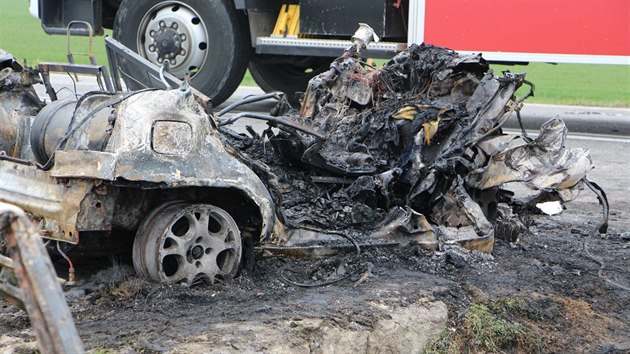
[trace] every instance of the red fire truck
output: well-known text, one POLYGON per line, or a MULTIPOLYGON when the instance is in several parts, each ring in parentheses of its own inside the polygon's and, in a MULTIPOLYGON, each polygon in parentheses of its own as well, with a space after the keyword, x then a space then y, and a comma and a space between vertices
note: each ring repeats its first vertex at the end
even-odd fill
MULTIPOLYGON (((103 28, 112 28, 114 38, 159 66, 168 59, 171 73, 180 78, 190 71, 193 86, 213 98, 214 104, 219 104, 232 94, 241 81, 247 67, 261 88, 267 91, 278 90, 289 94, 303 90, 311 77, 327 69, 330 61, 341 53, 359 23, 368 23, 382 39, 379 43, 372 43, 365 54, 373 58, 388 58, 412 43, 424 42, 448 47, 461 52, 482 52, 486 60, 503 62, 535 62, 630 64, 630 0, 305 0, 31 0, 31 12, 41 19, 44 30, 50 34, 65 34, 69 23, 76 20, 89 22, 97 34, 103 34, 103 28)), ((143 74, 123 65, 120 69, 127 74, 126 84, 133 89, 139 85, 133 77, 143 74)), ((84 35, 88 33, 85 27, 71 25, 71 34, 84 35)))

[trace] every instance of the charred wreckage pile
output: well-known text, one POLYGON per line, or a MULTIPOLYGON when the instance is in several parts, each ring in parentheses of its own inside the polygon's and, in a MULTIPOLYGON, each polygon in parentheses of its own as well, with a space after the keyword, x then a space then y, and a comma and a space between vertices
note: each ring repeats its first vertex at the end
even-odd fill
POLYGON ((599 232, 606 232, 607 202, 603 191, 585 176, 594 167, 587 150, 564 148, 567 129, 560 119, 552 119, 543 125, 537 137, 504 134, 501 127, 512 113, 517 113, 534 88, 522 74, 505 73, 496 77, 480 54, 463 56, 448 49, 427 45, 412 45, 379 68, 361 60, 361 52, 374 37, 360 28, 345 53, 333 62, 329 70, 311 79, 298 112, 279 94, 270 94, 236 103, 216 113, 210 113, 186 84, 175 90, 150 89, 133 92, 91 92, 75 100, 41 102, 31 86, 39 80, 36 70, 22 67, 4 53, 0 81, 0 201, 16 204, 33 216, 46 238, 76 244, 82 236, 117 230, 137 231, 133 248, 134 265, 138 273, 163 282, 191 282, 235 276, 245 251, 241 245, 256 242, 263 249, 276 254, 332 255, 352 242, 358 245, 415 244, 427 250, 443 249, 450 245, 491 253, 497 233, 512 238, 525 228, 516 215, 549 202, 562 203, 572 200, 585 185, 594 190, 605 210, 599 232), (270 115, 251 113, 225 114, 243 103, 274 96, 280 100, 270 115), (248 127, 249 136, 227 128, 242 116, 266 120, 270 126, 260 134, 248 127), (532 89, 519 100, 515 91, 525 84, 532 89))
MULTIPOLYGON (((448 49, 429 45, 412 45, 378 69, 360 60, 360 50, 366 42, 354 37, 354 44, 332 63, 330 69, 311 80, 299 111, 280 108, 282 121, 290 121, 308 128, 300 129, 284 124, 272 124, 261 136, 250 130, 251 138, 231 133, 223 135, 228 142, 249 157, 249 164, 265 182, 273 197, 281 220, 291 229, 316 231, 320 235, 335 231, 350 235, 363 244, 413 242, 426 249, 437 250, 449 244, 486 252, 492 252, 495 232, 513 242, 526 229, 516 214, 520 212, 538 212, 549 202, 557 207, 575 198, 585 184, 595 192, 604 208, 604 218, 598 230, 605 233, 607 222, 607 200, 601 188, 586 179, 586 173, 594 167, 587 150, 564 148, 567 129, 562 119, 552 119, 545 123, 536 139, 529 138, 523 129, 521 136, 503 134, 501 127, 510 115, 520 110, 525 99, 533 94, 533 85, 525 79, 525 74, 504 73, 499 77, 495 76, 481 55, 462 56, 448 49), (524 83, 531 88, 520 100, 515 93, 524 83)), ((291 237, 290 231, 282 244, 299 244, 310 237, 291 237)), ((221 123, 230 123, 242 116, 262 118, 257 115, 242 114, 221 123)))

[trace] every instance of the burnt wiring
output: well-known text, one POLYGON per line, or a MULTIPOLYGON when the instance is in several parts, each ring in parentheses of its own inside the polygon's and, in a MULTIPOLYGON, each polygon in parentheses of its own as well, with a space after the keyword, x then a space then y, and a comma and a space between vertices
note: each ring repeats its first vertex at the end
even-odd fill
MULTIPOLYGON (((604 191, 597 183, 589 181, 586 177, 582 178, 582 182, 595 193, 602 207, 602 220, 589 235, 594 235, 598 233, 605 234, 608 229, 608 218, 609 212, 608 199, 604 191)), ((588 238, 586 236, 582 242, 582 250, 586 256, 586 257, 599 264, 599 268, 597 271, 597 276, 606 282, 619 288, 626 291, 630 291, 629 287, 620 284, 604 275, 604 271, 606 268, 606 263, 599 257, 594 256, 589 250, 587 242, 588 238)))
POLYGON ((630 291, 630 287, 625 286, 616 282, 605 275, 603 273, 606 268, 606 263, 599 257, 593 255, 590 252, 587 244, 588 236, 584 238, 582 245, 582 250, 586 256, 586 257, 599 264, 599 268, 597 273, 598 277, 605 281, 605 282, 617 287, 620 289, 627 291, 630 291))
MULTIPOLYGON (((46 171, 52 168, 56 150, 57 151, 64 147, 70 137, 89 120, 96 113, 102 109, 115 105, 136 94, 154 90, 156 89, 144 89, 142 90, 130 92, 119 97, 111 101, 107 101, 88 112, 83 119, 66 132, 66 134, 60 140, 55 149, 46 163, 42 165, 38 163, 34 163, 38 168, 46 171)), ((77 108, 81 103, 81 102, 89 96, 89 94, 85 94, 77 103, 77 108)), ((118 94, 110 93, 103 93, 99 92, 99 94, 103 94, 112 96, 116 96, 118 94)), ((75 116, 73 114, 72 120, 73 124, 75 116)))
POLYGON ((278 92, 272 92, 267 94, 251 96, 246 97, 227 106, 221 110, 215 116, 220 117, 225 114, 229 112, 242 105, 257 102, 271 98, 273 98, 279 101, 284 97, 284 93, 278 92))
POLYGON ((521 130, 522 139, 529 143, 533 141, 533 139, 529 137, 523 125, 520 113, 521 106, 524 101, 530 97, 534 97, 535 85, 531 82, 527 80, 523 79, 523 83, 530 87, 529 92, 515 102, 516 106, 516 114, 518 123, 521 130))
MULTIPOLYGON (((288 278, 287 273, 290 272, 294 274, 299 274, 305 278, 309 276, 309 273, 314 273, 316 269, 323 267, 321 262, 315 266, 311 267, 311 271, 305 274, 289 269, 289 264, 287 264, 280 269, 279 274, 282 280, 291 285, 299 287, 309 288, 320 287, 334 284, 349 278, 352 276, 362 273, 370 272, 371 267, 370 264, 362 264, 356 269, 338 277, 317 282, 307 283, 295 281, 288 278)), ((324 233, 339 236, 351 242, 355 246, 356 252, 355 254, 357 257, 361 255, 361 248, 358 242, 354 238, 347 234, 340 232, 325 230, 313 227, 300 225, 299 228, 311 231, 324 233)), ((339 272, 339 267, 337 267, 337 272, 339 272)))
POLYGON ((321 287, 334 284, 344 280, 354 275, 361 273, 365 271, 364 269, 358 269, 352 272, 350 272, 340 277, 328 280, 322 282, 308 283, 302 283, 291 280, 286 276, 286 272, 289 271, 286 265, 280 271, 280 275, 283 281, 289 284, 294 286, 308 288, 321 287))
POLYGON ((73 86, 73 90, 68 89, 70 88, 64 87, 54 93, 57 94, 63 90, 67 90, 71 91, 73 95, 77 98, 79 97, 78 92, 76 81, 74 76, 69 73, 71 72, 66 72, 66 73, 70 78, 72 82, 73 86))
POLYGON ((533 139, 529 137, 522 123, 521 115, 520 114, 520 110, 517 110, 516 113, 518 123, 521 130, 521 135, 524 141, 528 143, 530 143, 534 140, 533 139))
MULTIPOLYGON (((37 162, 26 160, 5 155, 0 153, 0 160, 5 160, 26 165, 30 166, 34 166, 42 170, 46 171, 51 169, 54 161, 55 152, 53 152, 47 162, 43 165, 37 162)), ((61 148, 65 143, 69 137, 91 117, 97 111, 103 108, 99 106, 88 114, 85 119, 72 129, 66 132, 64 136, 60 141, 55 149, 55 151, 61 148)), ((77 103, 77 107, 78 106, 88 95, 84 95, 77 103)), ((110 95, 112 96, 117 95, 112 93, 100 93, 103 94, 110 95)), ((74 121, 74 115, 71 120, 74 121)), ((111 104, 120 103, 118 102, 114 103, 111 104)))
POLYGON ((60 243, 59 241, 56 241, 56 248, 59 254, 65 259, 68 264, 69 267, 68 272, 68 279, 67 284, 72 286, 75 282, 75 270, 72 262, 68 256, 61 250, 60 243))
POLYGON ((322 233, 336 235, 346 239, 352 243, 356 250, 356 255, 359 256, 361 255, 361 249, 359 243, 351 236, 342 232, 340 232, 332 230, 324 230, 317 228, 304 225, 300 225, 295 228, 297 228, 312 231, 322 233))
MULTIPOLYGON (((589 235, 594 235, 598 233, 606 233, 608 226, 609 206, 606 194, 600 186, 586 178, 586 177, 582 179, 583 183, 595 193, 603 209, 603 215, 602 220, 589 235)), ((588 236, 583 239, 582 249, 586 257, 599 264, 599 268, 597 274, 599 278, 612 285, 626 291, 630 291, 630 287, 625 286, 616 282, 605 275, 603 273, 606 268, 606 264, 602 258, 595 256, 589 251, 587 242, 588 236)))
POLYGON ((609 210, 609 205, 607 197, 604 191, 600 186, 584 177, 582 179, 583 183, 593 191, 597 197, 599 202, 603 209, 602 221, 601 222, 594 232, 598 232, 604 234, 606 233, 608 228, 609 210))
POLYGON ((243 112, 232 116, 229 118, 221 120, 218 125, 220 127, 231 124, 239 119, 244 117, 256 119, 264 120, 296 129, 307 134, 311 135, 320 139, 325 139, 325 135, 314 130, 310 127, 281 117, 277 117, 263 114, 247 112, 243 112))

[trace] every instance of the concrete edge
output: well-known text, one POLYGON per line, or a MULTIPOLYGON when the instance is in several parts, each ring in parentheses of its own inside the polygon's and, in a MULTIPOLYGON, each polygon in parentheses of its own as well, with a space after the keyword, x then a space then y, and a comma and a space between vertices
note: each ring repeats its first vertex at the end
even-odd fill
MULTIPOLYGON (((521 112, 522 123, 526 130, 538 131, 543 123, 553 118, 558 118, 563 119, 570 133, 624 136, 630 136, 630 109, 626 108, 594 107, 530 104, 525 104, 521 112)), ((503 127, 511 129, 519 129, 516 112, 508 119, 503 127)))

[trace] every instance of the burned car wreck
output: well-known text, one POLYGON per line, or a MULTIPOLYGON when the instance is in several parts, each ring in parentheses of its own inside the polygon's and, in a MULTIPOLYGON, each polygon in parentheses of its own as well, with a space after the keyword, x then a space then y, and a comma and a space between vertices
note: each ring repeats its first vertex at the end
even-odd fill
MULTIPOLYGON (((38 79, 36 71, 28 69, 21 71, 7 66, 0 75, 1 97, 2 155, 0 159, 0 200, 20 206, 32 215, 44 237, 72 244, 78 243, 80 239, 105 239, 114 231, 137 230, 139 236, 134 239, 134 263, 139 274, 164 282, 191 281, 198 279, 213 281, 217 277, 229 278, 235 275, 240 264, 243 239, 264 238, 277 227, 272 202, 265 187, 253 172, 226 150, 212 121, 194 98, 189 90, 148 90, 114 94, 99 92, 85 94, 78 100, 57 100, 43 106, 32 88, 32 83, 38 79)), ((125 247, 122 243, 112 245, 120 250, 125 247)))
POLYGON ((149 89, 132 92, 91 92, 75 100, 57 100, 44 105, 31 88, 39 79, 36 71, 4 58, 0 84, 0 201, 16 204, 32 215, 46 238, 73 244, 85 238, 106 238, 118 232, 133 240, 133 263, 138 274, 160 281, 189 283, 233 277, 254 247, 272 254, 324 256, 366 245, 413 244, 429 251, 454 246, 491 253, 496 232, 511 233, 501 223, 519 224, 517 213, 535 208, 539 202, 570 202, 585 185, 593 189, 606 209, 600 232, 605 232, 607 204, 603 191, 586 179, 586 173, 594 167, 586 150, 564 148, 567 130, 561 119, 547 121, 536 138, 503 134, 501 127, 510 115, 519 111, 527 94, 517 100, 516 91, 527 82, 524 74, 505 73, 496 77, 481 55, 462 56, 448 49, 427 45, 412 45, 378 69, 362 60, 361 51, 373 38, 358 31, 351 46, 323 73, 311 79, 298 112, 282 98, 271 114, 243 113, 228 115, 231 106, 215 114, 207 113, 186 84, 174 90, 149 89), (230 124, 244 117, 266 120, 269 127, 260 134, 249 128, 249 135, 228 129, 230 124))

